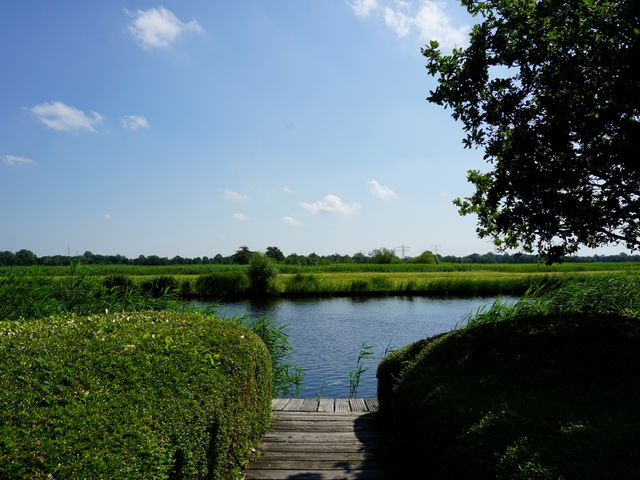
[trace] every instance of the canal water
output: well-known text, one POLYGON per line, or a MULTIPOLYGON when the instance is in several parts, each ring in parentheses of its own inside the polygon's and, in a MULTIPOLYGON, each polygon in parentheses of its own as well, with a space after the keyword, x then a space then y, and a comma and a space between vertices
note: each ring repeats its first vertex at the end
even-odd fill
POLYGON ((221 315, 230 316, 238 314, 259 317, 267 315, 280 324, 286 324, 285 330, 294 349, 289 362, 303 368, 305 373, 299 396, 307 398, 319 395, 329 397, 347 397, 350 393, 350 371, 355 371, 359 352, 363 344, 370 346, 371 356, 362 361, 363 371, 356 393, 358 397, 376 396, 376 367, 386 351, 406 345, 417 340, 452 330, 465 323, 465 316, 481 307, 491 305, 496 297, 449 298, 403 297, 351 298, 340 297, 316 299, 283 299, 267 301, 244 301, 218 304, 217 310, 221 315))

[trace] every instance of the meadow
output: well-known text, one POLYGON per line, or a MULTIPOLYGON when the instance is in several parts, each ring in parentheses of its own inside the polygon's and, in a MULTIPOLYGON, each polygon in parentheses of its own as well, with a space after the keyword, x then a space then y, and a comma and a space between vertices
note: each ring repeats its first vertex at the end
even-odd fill
POLYGON ((427 264, 335 264, 308 266, 276 264, 276 274, 267 292, 257 292, 251 289, 247 265, 177 265, 155 266, 117 265, 91 265, 20 267, 0 267, 0 281, 11 276, 49 281, 77 282, 80 277, 85 282, 106 283, 111 286, 114 282, 141 288, 143 292, 158 296, 158 284, 163 285, 179 298, 212 300, 231 297, 247 297, 263 294, 282 296, 383 295, 393 294, 408 295, 440 295, 521 294, 529 289, 594 275, 610 275, 615 273, 640 271, 640 263, 570 263, 550 265, 536 264, 459 264, 455 263, 427 264))

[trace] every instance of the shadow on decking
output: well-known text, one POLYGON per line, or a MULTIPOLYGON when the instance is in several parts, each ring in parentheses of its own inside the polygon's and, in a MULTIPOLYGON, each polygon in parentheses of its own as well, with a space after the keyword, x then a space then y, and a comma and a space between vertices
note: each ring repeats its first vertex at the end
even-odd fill
POLYGON ((376 413, 366 413, 356 418, 354 422, 354 432, 360 444, 357 453, 360 460, 355 463, 351 461, 336 461, 331 466, 331 470, 292 474, 286 478, 292 480, 325 480, 342 478, 366 480, 395 478, 386 441, 382 433, 381 425, 376 413))

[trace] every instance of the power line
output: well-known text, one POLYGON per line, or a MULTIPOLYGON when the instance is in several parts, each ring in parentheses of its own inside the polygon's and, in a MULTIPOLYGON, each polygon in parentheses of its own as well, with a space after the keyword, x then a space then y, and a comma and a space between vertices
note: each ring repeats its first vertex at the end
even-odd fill
POLYGON ((396 250, 400 250, 401 252, 401 257, 403 260, 406 259, 406 250, 407 252, 410 248, 410 247, 403 244, 402 246, 396 247, 396 250))

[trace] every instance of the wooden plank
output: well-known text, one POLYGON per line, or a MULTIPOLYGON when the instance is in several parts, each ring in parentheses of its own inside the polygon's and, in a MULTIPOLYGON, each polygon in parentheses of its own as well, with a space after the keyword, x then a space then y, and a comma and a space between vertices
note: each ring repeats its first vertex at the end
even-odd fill
POLYGON ((364 399, 366 406, 367 404, 368 411, 373 412, 377 412, 379 408, 379 403, 377 398, 366 398, 364 399))
POLYGON ((346 432, 289 432, 271 431, 263 436, 263 442, 290 442, 329 443, 338 443, 345 442, 349 443, 362 441, 362 443, 379 441, 380 442, 385 441, 385 437, 378 433, 366 433, 346 432))
POLYGON ((272 410, 283 410, 285 406, 289 403, 290 399, 286 398, 274 398, 276 399, 272 399, 271 406, 272 410))
POLYGON ((273 399, 272 404, 272 428, 264 435, 259 448, 260 456, 249 464, 246 474, 247 480, 278 480, 287 478, 334 479, 389 479, 396 478, 395 472, 389 467, 389 449, 385 438, 380 432, 376 415, 368 412, 377 410, 377 399, 321 399, 273 399))
POLYGON ((334 412, 335 408, 334 407, 334 399, 322 398, 321 397, 318 407, 317 411, 320 412, 334 412))
POLYGON ((352 413, 353 412, 365 412, 367 411, 364 399, 360 398, 352 398, 348 400, 350 405, 352 413))
POLYGON ((307 398, 309 399, 303 399, 303 403, 301 409, 300 407, 300 411, 307 412, 317 412, 318 408, 318 399, 311 399, 307 398))
POLYGON ((294 479, 311 479, 334 480, 351 480, 355 479, 362 480, 389 480, 398 478, 392 470, 374 470, 354 471, 350 472, 344 471, 332 471, 320 470, 316 471, 302 470, 248 470, 246 480, 271 480, 294 479))
MULTIPOLYGON (((322 460, 347 461, 362 460, 368 458, 382 458, 386 458, 384 451, 332 451, 325 451, 323 452, 314 452, 312 456, 313 460, 322 460)), ((303 451, 289 451, 285 452, 281 451, 269 451, 267 452, 263 452, 261 457, 257 460, 270 459, 290 459, 294 460, 299 459, 307 459, 310 457, 309 452, 303 451)))
POLYGON ((359 418, 365 416, 371 416, 371 413, 362 414, 364 413, 354 413, 349 411, 345 412, 312 412, 290 411, 272 411, 272 418, 276 419, 293 418, 314 418, 321 420, 331 421, 333 419, 338 420, 359 418))
MULTIPOLYGON (((354 423, 350 421, 346 422, 331 422, 287 421, 277 421, 272 427, 271 431, 277 432, 275 431, 307 432, 311 431, 320 432, 347 432, 356 430, 354 423)), ((363 431, 372 430, 372 428, 368 428, 362 427, 358 427, 358 431, 363 431)))
POLYGON ((320 460, 313 458, 305 459, 260 459, 252 463, 251 469, 300 470, 323 470, 346 471, 379 469, 385 466, 383 462, 377 462, 371 459, 357 460, 320 460))
POLYGON ((289 402, 284 408, 283 411, 299 411, 302 406, 305 400, 297 398, 291 398, 289 402))
POLYGON ((349 400, 345 398, 339 398, 335 399, 335 412, 351 412, 350 403, 349 405, 349 400))
POLYGON ((389 446, 385 443, 368 443, 366 447, 359 442, 327 444, 329 443, 312 443, 279 442, 275 443, 262 443, 259 450, 267 454, 274 452, 303 452, 308 454, 325 453, 352 452, 370 453, 387 452, 389 446))

